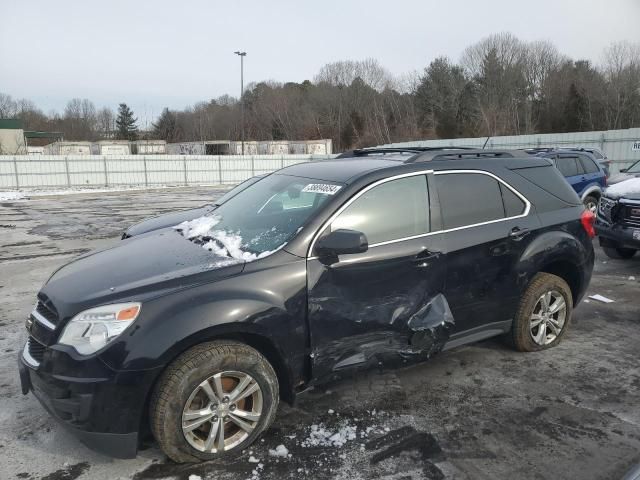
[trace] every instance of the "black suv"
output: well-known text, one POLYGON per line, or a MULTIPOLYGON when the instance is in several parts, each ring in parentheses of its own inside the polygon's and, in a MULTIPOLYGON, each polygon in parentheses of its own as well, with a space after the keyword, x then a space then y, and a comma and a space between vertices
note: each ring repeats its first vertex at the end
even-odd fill
POLYGON ((595 228, 598 234, 600 244, 607 256, 617 259, 630 259, 640 248, 640 178, 631 177, 606 189, 599 203, 595 228))
POLYGON ((201 461, 249 446, 273 422, 279 400, 292 402, 297 392, 347 371, 376 365, 393 366, 427 359, 437 352, 502 334, 520 351, 536 351, 555 346, 567 332, 572 311, 585 293, 593 269, 593 216, 549 161, 515 152, 448 149, 369 149, 346 153, 337 159, 299 164, 274 172, 230 198, 209 215, 123 240, 109 249, 84 255, 57 270, 42 288, 27 323, 29 336, 19 360, 23 393, 31 390, 46 408, 90 446, 121 458, 135 455, 140 437, 149 428, 166 454, 177 462, 201 461))

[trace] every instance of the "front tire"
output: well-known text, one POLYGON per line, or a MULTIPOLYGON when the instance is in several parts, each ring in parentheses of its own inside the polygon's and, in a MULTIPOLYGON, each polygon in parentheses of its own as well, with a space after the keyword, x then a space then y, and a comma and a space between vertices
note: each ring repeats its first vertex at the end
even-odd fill
POLYGON ((590 195, 589 195, 584 199, 583 203, 586 209, 590 211, 595 214, 597 213, 597 208, 599 203, 599 199, 597 197, 590 195))
POLYGON ((608 247, 602 246, 603 250, 607 256, 613 259, 628 259, 632 258, 635 254, 637 250, 632 248, 612 247, 608 247))
POLYGON ((275 418, 279 399, 279 388, 276 373, 264 356, 254 349, 240 342, 228 341, 216 341, 205 343, 192 348, 181 355, 163 372, 153 393, 150 404, 150 421, 152 431, 160 447, 169 458, 178 463, 204 461, 239 452, 255 441, 258 436, 269 427, 275 418))
POLYGON ((533 278, 523 295, 513 324, 511 335, 513 344, 517 350, 525 352, 540 351, 557 345, 565 334, 569 326, 572 313, 573 300, 571 291, 567 283, 560 277, 547 273, 538 273, 533 278))

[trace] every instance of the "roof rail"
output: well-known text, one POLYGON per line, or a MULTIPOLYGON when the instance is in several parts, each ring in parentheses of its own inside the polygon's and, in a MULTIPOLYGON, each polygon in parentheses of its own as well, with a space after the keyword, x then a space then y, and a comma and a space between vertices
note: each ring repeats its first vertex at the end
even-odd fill
POLYGON ((371 154, 404 153, 410 153, 417 154, 434 151, 455 150, 473 150, 473 147, 444 146, 440 147, 416 147, 410 146, 408 147, 376 147, 356 149, 344 152, 335 158, 350 158, 370 155, 371 154))
POLYGON ((519 155, 517 152, 506 150, 493 150, 471 149, 465 149, 454 151, 458 149, 452 149, 452 151, 442 151, 424 152, 418 155, 416 155, 406 160, 405 163, 411 163, 437 160, 460 159, 485 158, 514 158, 519 155))

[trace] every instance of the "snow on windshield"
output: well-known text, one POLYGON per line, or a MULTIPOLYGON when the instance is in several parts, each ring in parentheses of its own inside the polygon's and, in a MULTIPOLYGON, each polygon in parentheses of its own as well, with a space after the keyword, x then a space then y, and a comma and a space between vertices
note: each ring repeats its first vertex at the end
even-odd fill
POLYGON ((632 178, 613 185, 607 188, 605 192, 610 193, 623 196, 629 194, 636 193, 640 193, 640 178, 632 178))
POLYGON ((227 257, 238 260, 249 262, 268 256, 284 246, 284 244, 275 250, 267 251, 257 254, 246 251, 242 248, 244 242, 241 236, 235 233, 230 233, 224 230, 215 229, 216 225, 220 223, 221 219, 219 215, 210 215, 197 218, 193 220, 183 222, 173 228, 179 232, 186 238, 199 245, 218 256, 227 257))

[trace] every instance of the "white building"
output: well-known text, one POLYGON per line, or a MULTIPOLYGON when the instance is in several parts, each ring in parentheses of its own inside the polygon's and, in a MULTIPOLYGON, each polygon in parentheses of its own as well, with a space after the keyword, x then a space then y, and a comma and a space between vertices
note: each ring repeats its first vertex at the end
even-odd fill
POLYGON ((91 147, 91 153, 95 155, 130 155, 131 152, 128 140, 104 140, 93 143, 91 147))

